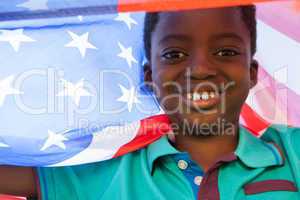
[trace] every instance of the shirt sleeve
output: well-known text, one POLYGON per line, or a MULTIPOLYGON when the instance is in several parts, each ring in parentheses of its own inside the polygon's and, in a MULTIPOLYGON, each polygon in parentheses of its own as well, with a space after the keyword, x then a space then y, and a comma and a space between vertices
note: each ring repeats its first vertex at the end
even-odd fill
POLYGON ((278 124, 274 124, 270 127, 273 131, 270 131, 266 134, 262 135, 263 138, 267 138, 268 141, 272 141, 276 143, 284 153, 284 159, 288 162, 298 189, 300 189, 300 147, 299 149, 300 143, 300 128, 296 127, 291 127, 286 125, 278 124))
POLYGON ((289 159, 291 163, 293 170, 297 186, 298 190, 300 190, 300 147, 300 128, 291 128, 289 132, 287 145, 290 145, 290 148, 287 148, 288 153, 289 155, 289 159))
POLYGON ((77 180, 73 180, 73 172, 72 168, 68 167, 61 167, 59 168, 37 168, 37 172, 39 183, 39 191, 41 200, 72 199, 79 199, 78 191, 76 191, 76 187, 73 186, 76 185, 77 180))
POLYGON ((55 199, 51 197, 51 194, 54 194, 55 188, 54 183, 53 185, 52 175, 52 171, 51 169, 43 168, 36 168, 36 172, 38 177, 37 176, 38 182, 38 191, 40 198, 40 200, 53 199, 55 199))
POLYGON ((74 166, 56 167, 42 167, 36 168, 39 182, 39 187, 40 195, 42 200, 60 200, 64 199, 81 200, 90 200, 99 199, 103 194, 110 183, 113 177, 118 166, 118 161, 113 161, 112 160, 95 163, 74 166))

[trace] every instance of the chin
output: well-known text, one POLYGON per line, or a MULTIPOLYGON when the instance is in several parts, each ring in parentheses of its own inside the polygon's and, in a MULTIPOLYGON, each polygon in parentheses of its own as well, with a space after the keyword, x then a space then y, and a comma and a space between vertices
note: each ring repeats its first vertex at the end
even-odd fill
POLYGON ((176 124, 177 122, 180 126, 182 132, 183 130, 183 133, 195 136, 195 135, 204 136, 211 136, 223 134, 230 134, 235 128, 234 124, 231 123, 225 120, 227 119, 224 115, 216 113, 217 114, 207 114, 193 113, 191 114, 182 115, 178 116, 177 114, 176 124))

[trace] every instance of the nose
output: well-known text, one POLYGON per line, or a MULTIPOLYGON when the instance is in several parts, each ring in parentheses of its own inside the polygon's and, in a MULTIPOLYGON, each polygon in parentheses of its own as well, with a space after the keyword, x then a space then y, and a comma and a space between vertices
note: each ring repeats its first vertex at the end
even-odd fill
POLYGON ((198 53, 197 57, 196 55, 194 61, 190 66, 191 67, 187 67, 185 75, 186 77, 192 80, 204 80, 212 78, 216 76, 217 75, 217 71, 214 65, 209 61, 208 56, 203 55, 205 54, 198 53))

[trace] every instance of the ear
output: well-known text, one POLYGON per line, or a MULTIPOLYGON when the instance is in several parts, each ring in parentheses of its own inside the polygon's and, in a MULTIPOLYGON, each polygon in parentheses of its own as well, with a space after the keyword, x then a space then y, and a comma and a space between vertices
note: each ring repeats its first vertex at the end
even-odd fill
POLYGON ((144 75, 144 81, 147 87, 151 90, 152 90, 152 86, 151 88, 152 82, 152 71, 151 66, 148 62, 143 65, 144 75))
POLYGON ((258 71, 259 65, 258 61, 257 61, 253 59, 251 63, 250 70, 250 80, 251 82, 250 85, 252 89, 257 83, 258 79, 258 71))

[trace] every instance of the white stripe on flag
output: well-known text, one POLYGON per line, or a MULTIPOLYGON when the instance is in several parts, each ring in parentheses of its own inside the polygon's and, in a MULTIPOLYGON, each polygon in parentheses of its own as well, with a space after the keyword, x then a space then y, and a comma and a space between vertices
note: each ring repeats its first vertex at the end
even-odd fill
POLYGON ((300 71, 300 61, 299 57, 300 53, 300 43, 292 39, 286 35, 269 26, 262 21, 258 20, 258 39, 257 43, 258 45, 257 49, 258 49, 256 56, 260 63, 265 69, 266 71, 274 77, 280 82, 285 81, 285 85, 300 95, 300 81, 299 77, 300 71), (287 77, 280 76, 280 75, 284 68, 287 69, 287 77), (280 73, 275 73, 279 71, 280 73))
POLYGON ((99 132, 95 132, 91 143, 86 149, 74 156, 62 162, 50 166, 57 166, 76 165, 78 164, 94 162, 106 160, 112 158, 117 151, 124 145, 128 143, 135 138, 139 130, 140 126, 140 120, 123 126, 114 126, 108 127, 99 132))

